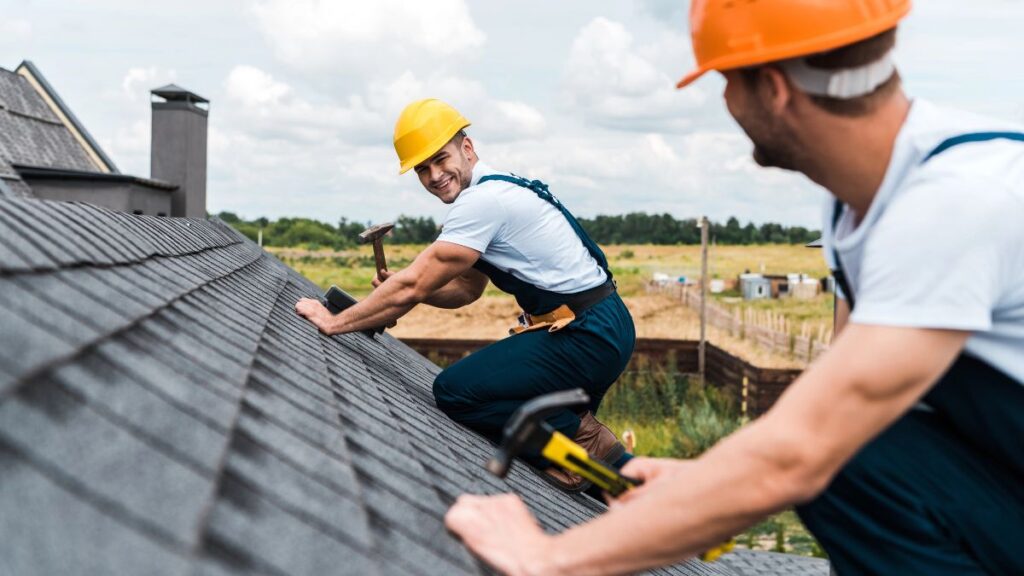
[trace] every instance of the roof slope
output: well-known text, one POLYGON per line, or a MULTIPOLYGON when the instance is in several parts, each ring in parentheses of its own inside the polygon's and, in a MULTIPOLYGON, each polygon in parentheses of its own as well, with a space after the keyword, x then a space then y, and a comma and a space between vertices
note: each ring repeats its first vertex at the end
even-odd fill
MULTIPOLYGON (((438 368, 388 335, 323 337, 292 311, 296 299, 317 294, 319 289, 219 221, 157 218, 116 213, 88 205, 27 200, 0 200, 0 574, 237 574, 470 574, 486 572, 443 528, 442 516, 457 494, 517 491, 548 530, 560 530, 603 511, 603 506, 584 496, 560 494, 518 465, 504 482, 491 476, 482 468, 492 449, 488 442, 450 421, 434 407, 430 387, 438 368)), ((658 573, 730 574, 726 565, 693 562, 658 573)))

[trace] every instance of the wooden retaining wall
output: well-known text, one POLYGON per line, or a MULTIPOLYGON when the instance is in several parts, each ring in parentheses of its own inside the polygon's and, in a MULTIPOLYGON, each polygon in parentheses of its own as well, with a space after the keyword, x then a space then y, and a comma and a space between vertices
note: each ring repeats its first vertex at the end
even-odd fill
MULTIPOLYGON (((706 353, 708 383, 725 389, 736 396, 738 406, 743 400, 744 377, 747 381, 747 412, 752 417, 760 416, 770 408, 789 384, 799 376, 802 370, 760 368, 709 343, 706 353)), ((646 370, 655 367, 666 369, 672 363, 676 372, 692 374, 698 372, 698 341, 643 338, 638 340, 628 370, 646 370)), ((491 340, 412 338, 403 338, 403 342, 436 363, 447 365, 493 342, 491 340)))

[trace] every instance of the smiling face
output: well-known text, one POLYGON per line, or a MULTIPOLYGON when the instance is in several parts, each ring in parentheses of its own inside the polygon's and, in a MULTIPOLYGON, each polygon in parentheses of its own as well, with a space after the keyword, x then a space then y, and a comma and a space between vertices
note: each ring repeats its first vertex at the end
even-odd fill
POLYGON ((459 133, 435 154, 423 162, 415 166, 415 171, 425 189, 446 204, 450 204, 455 201, 461 191, 469 187, 472 179, 472 170, 478 159, 475 153, 471 139, 459 133))

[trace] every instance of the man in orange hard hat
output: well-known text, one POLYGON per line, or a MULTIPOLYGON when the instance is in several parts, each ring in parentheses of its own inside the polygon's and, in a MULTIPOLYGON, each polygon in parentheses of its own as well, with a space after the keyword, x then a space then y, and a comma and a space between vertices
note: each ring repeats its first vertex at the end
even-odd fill
POLYGON ((446 523, 478 556, 509 574, 600 574, 627 573, 684 559, 732 536, 769 514, 793 505, 828 553, 837 574, 1024 574, 1020 540, 1024 533, 1024 135, 1021 128, 906 98, 891 56, 897 23, 911 9, 909 0, 792 0, 756 1, 694 0, 691 11, 692 38, 699 67, 680 82, 682 88, 710 69, 725 75, 727 108, 753 142, 757 163, 801 172, 832 193, 824 214, 824 252, 841 289, 833 347, 794 382, 769 412, 692 461, 637 458, 622 470, 646 483, 620 498, 604 516, 555 536, 544 535, 517 496, 462 496, 449 512, 446 523))
MULTIPOLYGON (((450 365, 436 377, 432 388, 438 407, 455 420, 497 441, 507 420, 523 403, 546 393, 582 388, 590 395, 589 405, 579 411, 563 409, 546 420, 597 458, 618 467, 631 458, 612 431, 595 418, 602 398, 627 365, 636 339, 632 318, 618 294, 604 254, 544 183, 495 170, 480 160, 472 140, 464 131, 470 122, 451 106, 434 98, 409 103, 396 122, 394 144, 402 173, 413 170, 426 190, 451 208, 444 221, 441 235, 404 270, 384 274, 373 282, 376 289, 366 299, 333 317, 317 300, 305 299, 296 304, 297 311, 328 334, 358 331, 393 321, 420 303, 446 308, 459 308, 478 300, 489 282, 515 297, 524 312, 509 336, 450 365)), ((582 491, 590 486, 581 476, 547 467, 544 478, 568 491, 582 491)), ((544 466, 537 453, 533 463, 544 466)))

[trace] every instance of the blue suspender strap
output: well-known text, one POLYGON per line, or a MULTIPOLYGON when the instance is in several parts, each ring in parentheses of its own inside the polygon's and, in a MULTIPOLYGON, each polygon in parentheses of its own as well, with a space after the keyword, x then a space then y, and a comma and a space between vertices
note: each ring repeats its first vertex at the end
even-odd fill
POLYGON ((533 191, 537 196, 556 207, 565 217, 579 238, 590 254, 606 274, 609 280, 613 279, 606 257, 603 252, 589 236, 576 219, 564 206, 561 202, 550 193, 547 185, 537 179, 531 181, 521 177, 501 174, 490 174, 482 177, 478 182, 497 181, 508 182, 533 191))
POLYGON ((940 154, 953 147, 967 143, 983 142, 1000 139, 1019 141, 1024 142, 1024 133, 1016 132, 980 132, 976 133, 969 133, 956 136, 947 139, 941 143, 929 153, 925 157, 921 162, 922 165, 927 162, 935 156, 940 154))
POLYGON ((833 276, 840 287, 849 305, 851 312, 855 303, 855 298, 841 262, 839 253, 835 247, 835 231, 842 213, 843 203, 837 199, 834 205, 832 224, 832 232, 833 236, 832 249, 833 259, 835 263, 835 267, 832 271, 833 276))
MULTIPOLYGON (((971 143, 986 142, 994 140, 1007 140, 1024 142, 1024 133, 1018 132, 978 132, 976 133, 967 133, 948 138, 942 142, 926 155, 920 164, 924 164, 936 156, 954 147, 964 144, 971 143)), ((852 311, 854 304, 854 296, 842 266, 838 252, 834 247, 833 241, 833 258, 837 267, 832 271, 833 275, 843 291, 852 311)), ((834 206, 832 223, 833 237, 834 239, 835 230, 842 213, 842 202, 837 199, 834 206)))

